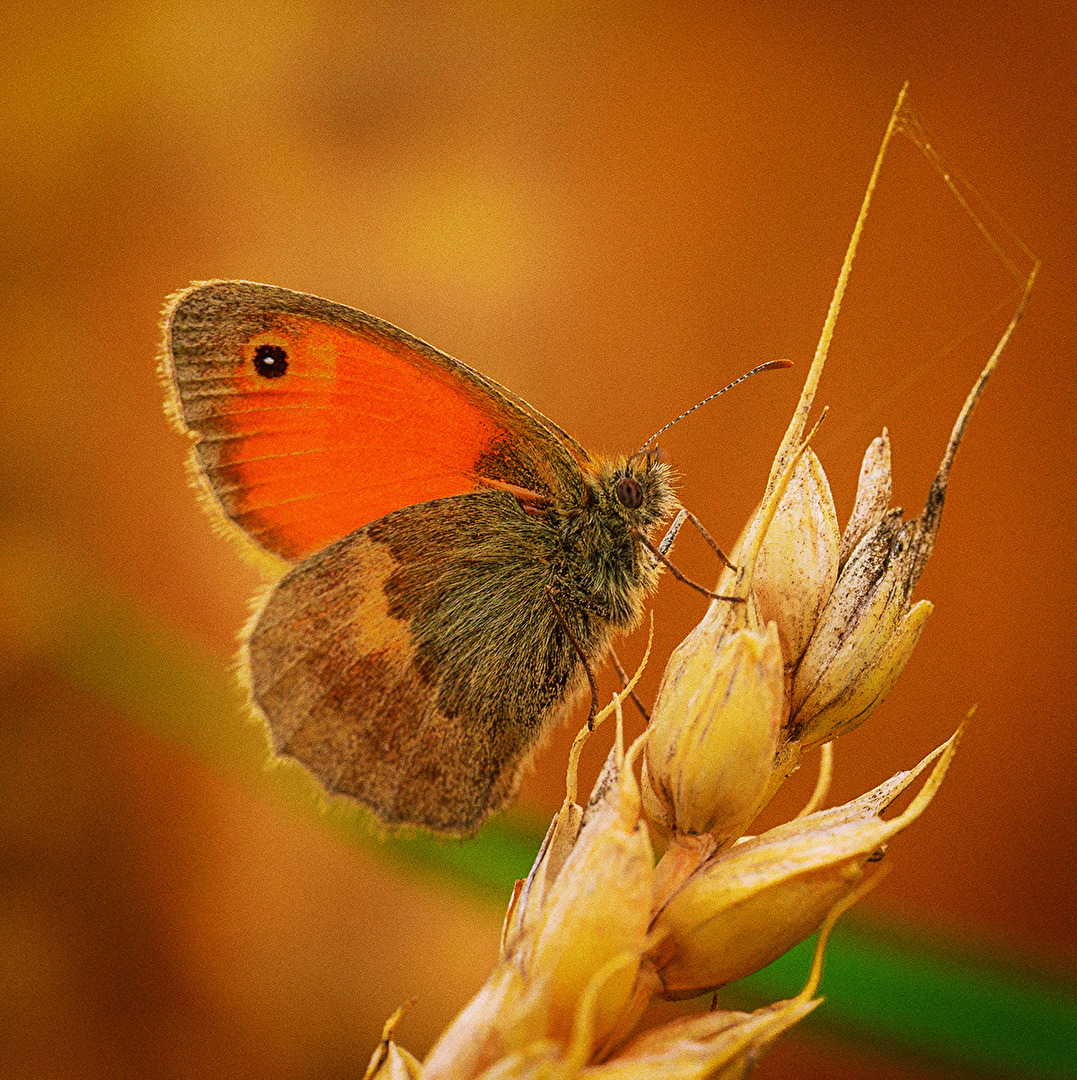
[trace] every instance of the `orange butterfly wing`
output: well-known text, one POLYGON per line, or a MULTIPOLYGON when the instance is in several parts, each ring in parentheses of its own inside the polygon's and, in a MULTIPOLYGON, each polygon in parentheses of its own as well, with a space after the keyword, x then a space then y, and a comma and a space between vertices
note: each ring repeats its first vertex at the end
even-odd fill
POLYGON ((198 466, 227 516, 264 548, 295 562, 396 509, 505 483, 544 495, 560 491, 566 470, 576 472, 590 460, 583 448, 510 391, 399 329, 354 309, 288 290, 246 282, 225 281, 196 285, 172 297, 165 312, 166 334, 163 367, 172 394, 171 410, 182 427, 199 437, 195 449, 198 466))

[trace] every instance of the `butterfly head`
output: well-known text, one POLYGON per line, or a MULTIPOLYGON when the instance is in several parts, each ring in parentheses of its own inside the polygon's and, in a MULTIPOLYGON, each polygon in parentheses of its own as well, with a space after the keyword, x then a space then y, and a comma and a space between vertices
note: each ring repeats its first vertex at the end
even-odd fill
POLYGON ((676 478, 673 469, 657 450, 647 450, 633 455, 600 462, 589 480, 590 496, 596 506, 623 523, 629 531, 637 530, 649 536, 653 528, 670 515, 678 506, 675 491, 676 478))

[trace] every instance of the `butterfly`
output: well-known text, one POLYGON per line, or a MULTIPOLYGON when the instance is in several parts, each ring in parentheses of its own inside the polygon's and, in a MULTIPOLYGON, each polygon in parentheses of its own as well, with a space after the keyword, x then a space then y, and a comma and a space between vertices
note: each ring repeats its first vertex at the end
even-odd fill
POLYGON ((516 795, 524 766, 542 736, 577 704, 617 635, 635 628, 663 565, 650 539, 658 525, 679 507, 671 468, 653 449, 611 458, 597 458, 521 398, 478 372, 382 320, 313 296, 240 280, 195 284, 171 297, 165 309, 162 369, 172 419, 193 437, 193 465, 216 510, 263 550, 283 560, 289 568, 262 598, 244 636, 242 663, 254 708, 266 722, 274 750, 302 762, 329 791, 354 796, 388 826, 411 824, 450 834, 469 834, 516 795))

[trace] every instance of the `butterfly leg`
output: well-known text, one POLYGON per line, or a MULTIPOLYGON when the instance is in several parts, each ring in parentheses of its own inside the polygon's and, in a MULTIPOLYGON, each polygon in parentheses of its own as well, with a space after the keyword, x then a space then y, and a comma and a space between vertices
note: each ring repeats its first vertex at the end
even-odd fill
POLYGON ((655 546, 640 530, 633 530, 633 535, 657 560, 668 568, 675 578, 713 600, 720 600, 732 602, 744 602, 744 597, 724 595, 712 591, 692 580, 682 573, 657 546, 655 546))
POLYGON ((689 512, 682 508, 677 515, 658 546, 659 551, 663 554, 668 554, 681 528, 688 517, 689 512))
POLYGON ((678 513, 669 529, 658 546, 659 552, 663 555, 668 554, 681 528, 686 520, 691 522, 725 566, 734 571, 738 569, 723 552, 699 519, 689 511, 682 508, 678 513))
MULTIPOLYGON (((615 651, 611 649, 611 657, 616 670, 622 682, 623 686, 627 687, 629 682, 629 678, 620 662, 618 657, 615 651)), ((629 691, 629 695, 644 719, 648 724, 650 721, 650 715, 634 689, 629 691)))
POLYGON ((567 622, 554 597, 554 589, 547 584, 545 591, 551 606, 557 618, 582 662, 590 686, 591 696, 591 703, 587 723, 589 732, 594 730, 594 719, 597 713, 598 703, 598 693, 597 684, 588 659, 582 647, 567 622))

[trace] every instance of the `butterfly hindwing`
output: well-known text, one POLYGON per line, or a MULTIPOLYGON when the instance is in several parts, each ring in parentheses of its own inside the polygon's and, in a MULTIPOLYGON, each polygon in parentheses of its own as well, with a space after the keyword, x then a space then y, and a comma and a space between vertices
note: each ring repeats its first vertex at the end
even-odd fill
MULTIPOLYGON (((515 794, 522 766, 543 731, 570 708, 585 685, 584 670, 545 593, 551 580, 550 559, 534 558, 557 541, 548 526, 525 514, 511 494, 481 491, 408 508, 361 529, 300 564, 275 587, 251 627, 247 650, 252 699, 266 717, 276 749, 305 763, 329 790, 357 796, 390 825, 404 821, 454 833, 471 831, 515 794)), ((609 634, 604 624, 572 610, 573 633, 596 660, 605 654, 609 634)))

